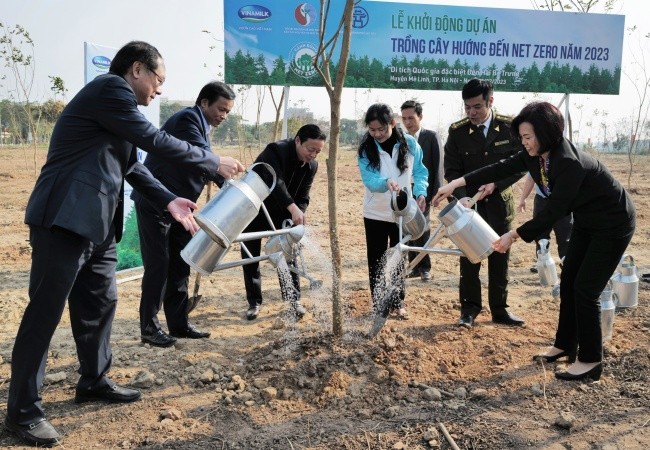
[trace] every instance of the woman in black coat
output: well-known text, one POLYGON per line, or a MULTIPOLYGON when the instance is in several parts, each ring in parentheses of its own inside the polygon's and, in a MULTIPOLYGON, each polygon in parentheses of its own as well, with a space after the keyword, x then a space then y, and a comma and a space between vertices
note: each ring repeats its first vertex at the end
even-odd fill
POLYGON ((579 151, 563 137, 564 121, 562 114, 554 105, 546 102, 536 102, 526 105, 512 123, 512 130, 525 148, 514 156, 473 172, 440 188, 433 201, 436 206, 442 198, 448 197, 458 187, 466 185, 480 186, 522 171, 529 171, 535 182, 550 199, 538 216, 500 237, 492 246, 496 251, 505 252, 520 237, 527 242, 531 242, 560 218, 573 212, 574 226, 561 273, 560 292, 561 298, 559 318, 554 345, 543 354, 534 356, 549 363, 566 356, 572 364, 564 372, 556 372, 556 378, 567 380, 589 378, 599 380, 602 370, 602 335, 600 325, 599 297, 613 273, 633 236, 635 225, 635 210, 630 196, 602 163, 587 153, 579 151))

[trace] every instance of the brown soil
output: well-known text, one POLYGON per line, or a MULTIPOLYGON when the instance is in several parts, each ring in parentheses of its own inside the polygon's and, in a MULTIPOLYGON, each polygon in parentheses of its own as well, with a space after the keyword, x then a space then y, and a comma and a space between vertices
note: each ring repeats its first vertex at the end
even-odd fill
MULTIPOLYGON (((78 363, 66 313, 51 343, 47 374, 56 376, 42 390, 44 408, 53 424, 64 434, 64 448, 241 449, 451 449, 438 424, 443 424, 460 449, 650 449, 650 284, 640 281, 639 306, 616 314, 613 339, 605 344, 604 375, 598 383, 557 381, 552 374, 556 366, 533 363, 530 357, 553 342, 559 303, 529 270, 533 262, 534 245, 517 242, 511 255, 510 310, 526 319, 526 327, 514 328, 492 324, 485 310, 472 330, 457 329, 457 257, 435 255, 433 281, 408 280, 407 303, 410 321, 389 320, 376 338, 368 340, 371 318, 361 211, 362 189, 353 152, 344 151, 339 162, 339 220, 343 258, 344 336, 336 339, 332 334, 330 290, 326 168, 323 160, 313 191, 305 256, 308 272, 325 283, 323 289, 311 289, 305 279, 303 299, 310 313, 298 324, 287 318, 271 264, 263 264, 265 301, 259 320, 245 321, 246 303, 240 267, 223 270, 201 280, 202 301, 190 317, 195 324, 212 332, 211 338, 197 341, 183 340, 167 350, 140 344, 138 320, 139 281, 119 284, 119 303, 113 330, 114 363, 110 376, 119 383, 144 386, 141 400, 129 405, 73 404, 78 363)), ((13 340, 28 298, 30 251, 22 215, 45 151, 0 148, 0 183, 3 193, 0 282, 0 402, 6 403, 13 340)), ((638 228, 629 250, 643 273, 650 265, 650 220, 644 215, 650 205, 650 183, 647 157, 637 158, 631 191, 638 211, 638 228)), ((627 158, 602 155, 602 159, 620 180, 626 181, 627 158)), ((21 442, 2 428, 0 446, 17 448, 21 442)), ((516 218, 524 221, 530 212, 516 218)))

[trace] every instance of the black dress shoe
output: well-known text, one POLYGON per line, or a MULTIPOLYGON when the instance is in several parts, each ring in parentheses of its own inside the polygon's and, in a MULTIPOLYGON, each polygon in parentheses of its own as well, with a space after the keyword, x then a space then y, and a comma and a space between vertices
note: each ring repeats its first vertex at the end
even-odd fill
POLYGON ((44 418, 40 418, 33 422, 32 423, 23 425, 15 423, 7 417, 5 419, 5 427, 10 431, 14 433, 24 441, 34 446, 49 447, 58 445, 61 441, 62 437, 51 424, 49 421, 44 418))
POLYGON ((207 338, 210 336, 210 332, 202 331, 198 329, 193 325, 188 323, 187 327, 180 329, 170 329, 170 335, 176 338, 183 338, 196 339, 207 338))
POLYGON ((517 316, 507 311, 501 313, 492 315, 492 322, 499 324, 503 324, 513 326, 523 326, 525 323, 525 321, 517 316))
POLYGON ((568 372, 564 371, 555 373, 555 377, 562 380, 570 380, 568 381, 576 380, 580 380, 588 378, 592 379, 594 381, 598 381, 602 373, 602 363, 600 363, 591 369, 581 374, 572 374, 568 372))
POLYGON ((141 397, 141 394, 139 390, 124 387, 117 385, 107 386, 96 389, 91 389, 77 390, 74 401, 77 403, 81 403, 95 401, 103 401, 111 403, 127 403, 135 401, 141 397))
POLYGON ((150 333, 141 333, 141 341, 144 343, 148 343, 151 345, 159 347, 168 347, 174 344, 177 340, 177 339, 166 334, 163 330, 159 329, 154 332, 150 333))
POLYGON ((542 354, 533 356, 533 361, 541 361, 546 363, 550 363, 554 362, 559 359, 566 356, 569 363, 574 363, 576 360, 576 352, 563 351, 552 356, 542 354))
POLYGON ((462 313, 460 318, 458 322, 458 327, 472 328, 472 327, 474 323, 474 316, 470 314, 466 313, 462 313))

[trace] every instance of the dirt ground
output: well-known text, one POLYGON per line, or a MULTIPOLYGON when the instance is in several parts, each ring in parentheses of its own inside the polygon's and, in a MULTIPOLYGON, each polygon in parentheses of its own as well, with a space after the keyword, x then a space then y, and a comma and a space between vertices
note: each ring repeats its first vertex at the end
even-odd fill
MULTIPOLYGON (((139 280, 121 282, 112 339, 114 358, 110 376, 119 383, 141 387, 143 399, 127 405, 73 404, 78 365, 66 311, 51 345, 42 402, 48 416, 64 437, 63 448, 240 449, 453 449, 441 430, 445 428, 459 449, 645 449, 650 447, 650 283, 640 282, 638 307, 616 313, 613 338, 605 344, 604 374, 598 383, 557 381, 552 373, 563 364, 539 365, 530 358, 553 342, 559 302, 531 271, 535 245, 516 242, 511 257, 509 299, 510 309, 528 321, 523 329, 493 325, 488 311, 482 312, 473 330, 457 329, 458 257, 435 255, 432 282, 410 279, 407 283, 408 322, 389 319, 377 338, 367 338, 372 323, 361 210, 362 188, 353 151, 344 151, 339 162, 339 220, 343 258, 344 336, 336 339, 332 333, 325 154, 313 190, 304 254, 307 271, 325 284, 321 289, 310 289, 310 282, 303 280, 303 300, 310 313, 297 324, 287 317, 272 265, 263 263, 265 303, 258 320, 245 320, 246 302, 240 267, 219 271, 201 280, 202 299, 190 320, 213 334, 208 340, 183 340, 167 350, 141 344, 138 323, 139 280)), ((2 195, 0 254, 0 402, 6 405, 13 340, 26 303, 30 258, 27 227, 22 223, 25 206, 45 151, 0 148, 0 183, 2 195)), ((638 212, 638 227, 629 251, 642 274, 650 270, 649 165, 648 157, 638 157, 631 190, 638 212)), ((626 181, 627 160, 624 156, 600 156, 619 179, 626 181)), ((18 439, 0 426, 0 447, 22 448, 18 439)), ((517 222, 527 219, 529 212, 518 217, 517 222)), ((241 156, 235 149, 223 152, 241 156)), ((4 420, 4 405, 0 410, 0 420, 4 420)))

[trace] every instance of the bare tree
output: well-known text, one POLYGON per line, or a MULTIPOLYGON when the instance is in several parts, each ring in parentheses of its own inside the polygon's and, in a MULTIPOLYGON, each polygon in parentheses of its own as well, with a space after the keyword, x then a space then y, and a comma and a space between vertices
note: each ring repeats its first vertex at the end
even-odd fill
POLYGON ((610 12, 618 0, 603 0, 605 1, 597 0, 545 0, 539 5, 535 0, 531 0, 535 8, 544 9, 551 11, 573 11, 587 13, 599 4, 602 4, 605 12, 610 12))
MULTIPOLYGON (((7 91, 10 100, 20 107, 10 109, 9 119, 10 119, 13 133, 18 139, 19 143, 31 142, 33 146, 33 154, 34 170, 36 174, 38 166, 36 158, 37 152, 37 145, 40 137, 39 128, 42 116, 42 110, 35 99, 36 93, 34 89, 34 83, 36 72, 36 66, 34 56, 34 43, 28 31, 20 25, 16 25, 12 28, 0 22, 0 60, 9 73, 9 77, 3 76, 2 80, 8 84, 7 91)), ((57 76, 49 76, 56 99, 57 94, 64 95, 66 90, 63 80, 57 76)), ((47 140, 47 135, 42 137, 47 140)))
POLYGON ((331 37, 326 36, 327 21, 330 17, 331 0, 320 0, 319 47, 313 64, 323 81, 330 100, 330 120, 331 124, 329 144, 329 154, 327 160, 329 228, 333 267, 333 288, 332 292, 333 332, 336 336, 341 336, 343 332, 341 309, 341 289, 340 285, 342 272, 338 225, 337 194, 338 190, 337 181, 337 165, 340 131, 340 119, 341 99, 347 67, 352 29, 352 17, 355 4, 355 0, 346 0, 343 14, 336 28, 331 37), (343 31, 336 75, 333 81, 330 71, 332 56, 341 33, 343 31))
POLYGON ((281 94, 280 99, 276 102, 275 96, 273 92, 273 86, 268 84, 268 87, 274 107, 275 111, 275 119, 273 133, 273 141, 278 141, 280 133, 280 114, 282 110, 284 100, 285 92, 284 88, 281 89, 281 94))
POLYGON ((9 98, 22 108, 11 108, 9 116, 13 135, 17 138, 19 143, 23 144, 31 138, 34 145, 34 167, 36 171, 36 151, 37 121, 34 121, 32 96, 35 74, 34 49, 34 43, 26 29, 20 25, 16 25, 12 28, 0 23, 1 34, 0 39, 0 59, 9 72, 10 78, 2 77, 12 86, 7 86, 9 98), (23 123, 27 124, 27 129, 23 130, 23 123))
POLYGON ((648 54, 648 46, 650 43, 650 33, 640 38, 637 34, 637 28, 635 26, 628 29, 628 35, 631 41, 630 48, 631 62, 627 69, 623 70, 623 74, 629 79, 635 91, 637 99, 637 103, 632 109, 629 133, 630 139, 627 151, 629 167, 627 182, 628 190, 631 186, 631 182, 637 149, 640 136, 644 131, 648 122, 648 116, 650 108, 650 73, 648 69, 646 58, 648 54))

